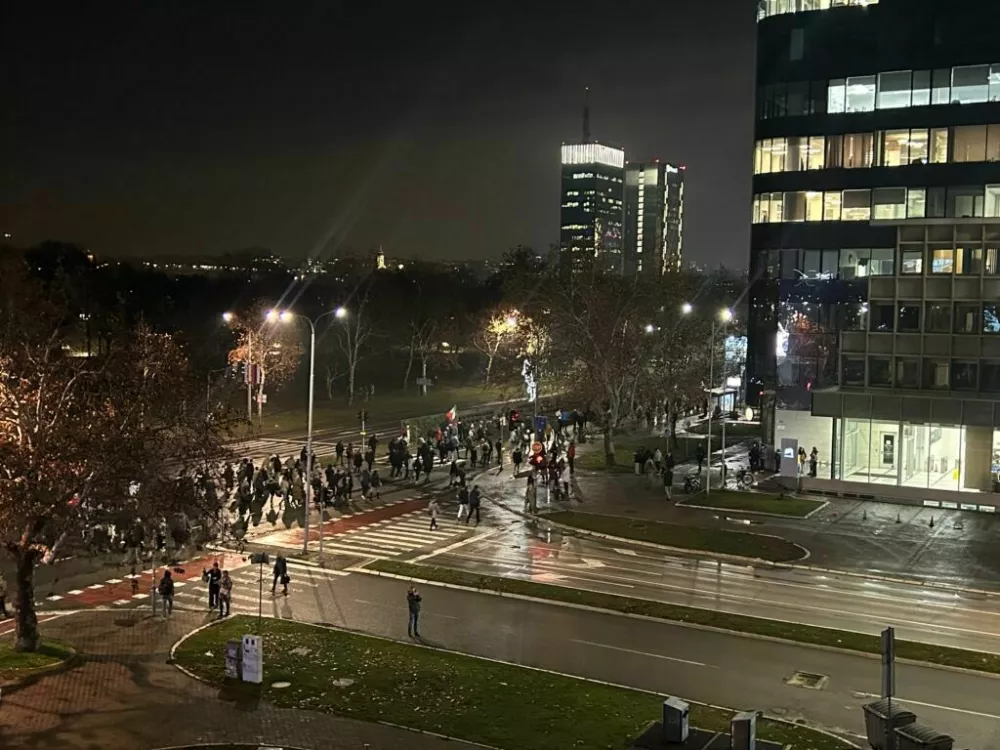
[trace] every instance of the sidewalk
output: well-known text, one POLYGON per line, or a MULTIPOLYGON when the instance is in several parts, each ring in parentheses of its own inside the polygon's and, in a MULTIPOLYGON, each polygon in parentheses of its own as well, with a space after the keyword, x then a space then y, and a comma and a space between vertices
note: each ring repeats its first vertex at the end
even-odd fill
POLYGON ((267 705, 245 706, 219 700, 219 691, 192 680, 167 663, 170 648, 178 638, 204 622, 204 615, 180 612, 170 622, 138 617, 137 613, 91 612, 71 615, 44 623, 42 633, 71 643, 84 659, 83 664, 64 673, 45 677, 33 685, 5 691, 0 710, 0 745, 7 750, 18 748, 59 748, 63 750, 106 748, 137 750, 187 744, 219 742, 294 746, 310 750, 361 750, 366 747, 408 750, 470 750, 473 746, 381 725, 365 723, 323 714, 274 708, 267 705))

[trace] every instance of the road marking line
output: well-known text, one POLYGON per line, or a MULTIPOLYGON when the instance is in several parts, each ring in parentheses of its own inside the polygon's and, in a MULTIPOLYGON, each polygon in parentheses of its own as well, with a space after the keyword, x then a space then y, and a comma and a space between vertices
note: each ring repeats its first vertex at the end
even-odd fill
POLYGON ((121 599, 113 602, 113 604, 118 605, 118 606, 125 605, 130 603, 129 600, 121 599))
POLYGON ((95 590, 100 589, 104 587, 104 584, 94 584, 87 587, 87 588, 91 590, 95 590))
POLYGON ((143 593, 137 593, 132 595, 134 600, 135 599, 139 599, 140 600, 145 599, 149 597, 149 594, 143 593))
POLYGON ((483 534, 478 534, 474 535, 468 539, 462 540, 414 558, 412 562, 417 563, 435 556, 447 553, 478 541, 481 541, 501 533, 500 528, 483 534))
POLYGON ((714 665, 710 665, 703 663, 652 653, 609 645, 578 639, 571 639, 572 642, 593 647, 607 649, 625 653, 661 659, 690 665, 703 667, 716 668, 714 665))
POLYGON ((53 594, 46 597, 47 601, 58 601, 62 599, 63 598, 62 596, 53 594))
POLYGON ((74 590, 68 591, 67 594, 70 595, 77 596, 82 594, 84 592, 81 590, 76 589, 74 590))
MULTIPOLYGON (((972 710, 953 707, 907 699, 894 697, 894 699, 902 703, 948 711, 991 719, 1000 720, 1000 715, 991 714, 972 710)), ((867 698, 880 698, 883 696, 869 693, 855 692, 854 695, 867 698)))
POLYGON ((633 556, 637 556, 636 551, 627 549, 614 548, 614 552, 622 555, 633 556))

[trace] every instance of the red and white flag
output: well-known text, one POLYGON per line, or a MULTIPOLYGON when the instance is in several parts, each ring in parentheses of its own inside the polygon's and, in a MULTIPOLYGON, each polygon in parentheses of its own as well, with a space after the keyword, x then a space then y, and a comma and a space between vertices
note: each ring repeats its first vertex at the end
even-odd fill
POLYGON ((450 410, 446 413, 446 417, 447 421, 451 422, 455 422, 457 419, 457 404, 450 410))

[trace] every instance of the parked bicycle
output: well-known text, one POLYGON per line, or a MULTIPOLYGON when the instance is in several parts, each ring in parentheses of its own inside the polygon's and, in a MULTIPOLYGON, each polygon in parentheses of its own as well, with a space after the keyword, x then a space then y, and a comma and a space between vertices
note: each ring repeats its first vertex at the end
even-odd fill
POLYGON ((690 494, 694 494, 700 492, 702 487, 700 474, 696 473, 692 473, 685 476, 683 488, 685 493, 690 494))

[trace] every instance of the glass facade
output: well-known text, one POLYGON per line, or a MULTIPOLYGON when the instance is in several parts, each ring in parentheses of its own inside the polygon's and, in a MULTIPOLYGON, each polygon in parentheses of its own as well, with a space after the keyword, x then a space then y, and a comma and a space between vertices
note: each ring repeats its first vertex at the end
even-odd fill
POLYGON ((761 0, 758 5, 758 21, 776 15, 810 11, 827 10, 831 8, 854 6, 859 7, 864 7, 877 4, 879 0, 761 0))
POLYGON ((1000 430, 988 427, 914 423, 867 419, 846 418, 832 420, 837 446, 832 474, 834 479, 859 483, 959 492, 989 492, 997 489, 997 475, 1000 470, 1000 430))
POLYGON ((798 81, 773 83, 758 88, 757 107, 758 119, 793 117, 817 114, 842 114, 954 104, 970 104, 1000 101, 1000 63, 953 67, 933 70, 905 70, 815 81, 798 81))

